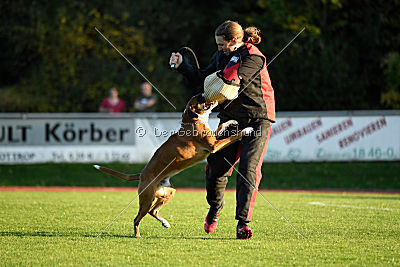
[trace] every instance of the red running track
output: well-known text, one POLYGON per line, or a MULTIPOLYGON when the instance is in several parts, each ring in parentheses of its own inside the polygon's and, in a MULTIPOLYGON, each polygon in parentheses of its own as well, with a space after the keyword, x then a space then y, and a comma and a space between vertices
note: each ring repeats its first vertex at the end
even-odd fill
MULTIPOLYGON (((0 192, 136 192, 138 187, 75 187, 53 186, 48 187, 42 186, 0 186, 0 192)), ((307 190, 285 189, 276 189, 264 190, 264 189, 259 192, 282 193, 345 193, 368 194, 400 194, 400 191, 371 191, 349 190, 307 190)), ((205 189, 199 188, 177 188, 177 192, 199 192, 206 193, 205 189)), ((226 189, 227 192, 235 192, 235 189, 226 189)))

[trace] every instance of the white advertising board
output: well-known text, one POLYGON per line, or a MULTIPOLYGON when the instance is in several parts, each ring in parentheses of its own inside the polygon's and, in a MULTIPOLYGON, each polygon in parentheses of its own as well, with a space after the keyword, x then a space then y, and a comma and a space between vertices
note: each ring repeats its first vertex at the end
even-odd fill
MULTIPOLYGON (((50 162, 78 162, 95 163, 116 161, 134 163, 144 163, 148 161, 156 149, 174 133, 180 128, 181 113, 158 113, 106 115, 94 114, 0 114, 0 164, 26 164, 50 162)), ((400 111, 360 111, 358 112, 304 112, 296 113, 282 112, 277 114, 277 122, 273 124, 268 149, 264 161, 273 162, 283 162, 296 161, 300 162, 317 161, 393 161, 400 160, 400 111)), ((211 129, 216 129, 219 121, 214 115, 209 122, 211 129)))
POLYGON ((272 134, 265 161, 347 161, 351 160, 358 161, 400 160, 400 117, 390 116, 344 116, 322 117, 292 118, 284 118, 272 127, 272 134))

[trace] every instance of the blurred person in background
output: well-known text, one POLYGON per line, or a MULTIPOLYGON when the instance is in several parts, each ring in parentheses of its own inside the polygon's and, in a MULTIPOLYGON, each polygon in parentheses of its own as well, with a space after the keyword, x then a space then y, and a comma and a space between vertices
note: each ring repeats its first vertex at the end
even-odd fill
POLYGON ((99 112, 110 113, 116 113, 125 112, 125 104, 123 100, 118 97, 118 93, 117 89, 113 87, 109 89, 109 96, 108 98, 104 98, 99 108, 99 112))
POLYGON ((140 112, 154 112, 155 110, 155 105, 157 101, 157 100, 156 96, 152 93, 152 88, 151 84, 147 82, 143 82, 141 85, 140 90, 141 93, 139 97, 135 100, 134 105, 135 110, 136 110, 140 112))

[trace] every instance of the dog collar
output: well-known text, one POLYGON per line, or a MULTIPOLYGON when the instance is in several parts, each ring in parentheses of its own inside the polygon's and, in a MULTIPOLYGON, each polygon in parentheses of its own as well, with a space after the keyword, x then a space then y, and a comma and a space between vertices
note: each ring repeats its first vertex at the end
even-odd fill
POLYGON ((181 125, 192 125, 201 124, 204 122, 200 121, 198 122, 192 123, 194 122, 186 123, 182 122, 181 125))

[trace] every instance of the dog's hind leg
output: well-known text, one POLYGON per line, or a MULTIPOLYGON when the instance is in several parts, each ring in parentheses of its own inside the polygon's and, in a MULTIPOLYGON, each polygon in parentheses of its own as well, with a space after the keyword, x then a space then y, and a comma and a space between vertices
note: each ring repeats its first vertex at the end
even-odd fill
POLYGON ((162 218, 159 214, 159 210, 173 199, 174 195, 175 195, 176 189, 175 189, 171 187, 168 187, 160 186, 155 193, 155 198, 156 196, 157 200, 154 205, 150 208, 149 214, 161 222, 162 226, 166 228, 170 228, 170 225, 166 219, 162 218))
POLYGON ((135 219, 134 220, 134 233, 135 237, 141 237, 140 234, 139 227, 140 223, 143 218, 149 211, 151 207, 154 197, 155 191, 157 186, 155 185, 146 183, 141 181, 139 185, 138 190, 140 192, 139 199, 139 210, 137 215, 135 219))

